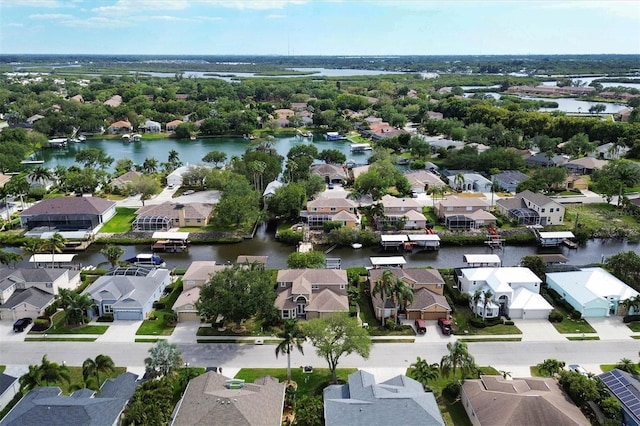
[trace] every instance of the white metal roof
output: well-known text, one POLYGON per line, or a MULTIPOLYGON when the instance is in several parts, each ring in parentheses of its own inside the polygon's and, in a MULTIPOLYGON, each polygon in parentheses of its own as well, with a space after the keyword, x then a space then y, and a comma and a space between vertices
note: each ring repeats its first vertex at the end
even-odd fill
POLYGON ((463 254, 463 261, 469 264, 500 264, 501 260, 499 256, 495 254, 463 254))
POLYGON ((152 236, 153 239, 159 239, 163 240, 167 239, 176 240, 187 240, 190 233, 186 232, 165 232, 157 231, 159 232, 154 232, 152 236))
POLYGON ((411 234, 409 235, 408 236, 410 241, 440 241, 440 237, 438 235, 434 234, 411 234))
POLYGON ((372 265, 377 266, 400 265, 406 264, 406 259, 402 256, 388 256, 386 257, 370 257, 370 261, 372 265))
POLYGON ((381 235, 381 241, 384 242, 405 242, 408 240, 407 235, 399 235, 396 234, 392 235, 381 235))
POLYGON ((568 239, 575 238, 574 234, 572 232, 568 231, 562 231, 560 232, 539 232, 540 237, 543 239, 568 239))
POLYGON ((35 254, 30 257, 29 262, 34 263, 43 263, 62 262, 67 263, 72 262, 76 254, 53 253, 55 254, 35 254))

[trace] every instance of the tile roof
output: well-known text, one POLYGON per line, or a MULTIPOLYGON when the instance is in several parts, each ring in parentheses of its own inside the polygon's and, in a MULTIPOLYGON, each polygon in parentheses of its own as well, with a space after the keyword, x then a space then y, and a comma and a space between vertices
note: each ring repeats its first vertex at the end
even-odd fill
POLYGON ((347 425, 441 425, 445 424, 433 394, 425 391, 420 383, 403 375, 396 377, 376 385, 374 375, 361 370, 349 375, 348 383, 344 385, 331 385, 323 390, 325 422, 326 426, 347 425))
POLYGON ((346 174, 343 167, 339 165, 331 164, 318 164, 310 166, 310 173, 313 174, 322 176, 329 175, 327 176, 336 175, 346 179, 346 174))
POLYGON ((148 205, 141 208, 136 212, 137 217, 156 216, 166 217, 174 219, 178 219, 180 210, 183 209, 185 214, 185 218, 190 219, 207 219, 211 214, 214 208, 214 204, 196 203, 197 202, 186 204, 172 203, 167 201, 161 204, 153 205, 148 205))
POLYGON ((103 214, 116 205, 115 202, 99 197, 57 197, 43 200, 23 211, 20 215, 22 217, 47 214, 48 215, 80 215, 84 214, 99 215, 103 214))
POLYGON ((273 377, 267 376, 257 379, 253 384, 247 383, 240 389, 229 389, 224 385, 230 379, 220 374, 213 372, 208 372, 191 380, 181 400, 176 409, 172 426, 213 425, 230 425, 281 426, 285 386, 273 377))
POLYGON ((479 424, 483 424, 499 426, 524 425, 589 425, 590 423, 577 407, 572 403, 562 391, 556 379, 542 378, 527 378, 506 380, 499 376, 483 376, 479 379, 463 381, 463 397, 467 397, 479 424))

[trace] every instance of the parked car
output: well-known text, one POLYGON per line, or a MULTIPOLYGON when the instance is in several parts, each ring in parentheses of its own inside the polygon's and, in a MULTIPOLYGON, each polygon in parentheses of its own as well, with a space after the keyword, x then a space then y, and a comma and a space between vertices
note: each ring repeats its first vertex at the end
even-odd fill
POLYGON ((28 325, 32 323, 32 319, 30 318, 23 318, 19 319, 14 323, 13 328, 14 332, 22 332, 28 325))
POLYGON ((334 185, 333 183, 329 183, 328 185, 328 189, 334 189, 334 185))
POLYGON ((415 323, 415 327, 418 334, 425 334, 427 330, 426 329, 426 325, 424 320, 422 319, 416 319, 414 325, 415 323))
POLYGON ((571 364, 573 365, 569 365, 568 367, 570 371, 576 372, 586 377, 588 377, 589 373, 581 366, 576 364, 571 364))
POLYGON ((196 191, 192 190, 187 190, 185 191, 184 191, 182 195, 190 195, 194 193, 196 191))
POLYGON ((451 322, 446 318, 442 318, 438 319, 437 323, 441 330, 443 334, 448 335, 449 335, 453 334, 453 329, 451 325, 451 322))

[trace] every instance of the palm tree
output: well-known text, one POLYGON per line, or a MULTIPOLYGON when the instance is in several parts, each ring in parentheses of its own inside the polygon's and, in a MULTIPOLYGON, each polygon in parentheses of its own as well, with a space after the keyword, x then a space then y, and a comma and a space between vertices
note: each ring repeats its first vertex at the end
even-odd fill
POLYGON ((464 173, 460 172, 455 175, 454 180, 455 181, 453 181, 456 188, 456 190, 460 191, 464 190, 465 178, 464 173))
POLYGON ((472 297, 473 305, 473 311, 476 315, 477 317, 477 307, 479 302, 482 297, 482 289, 478 288, 474 293, 472 297))
POLYGON ((78 294, 74 293, 75 296, 72 298, 71 302, 68 306, 67 309, 73 312, 73 316, 76 321, 83 325, 86 312, 94 306, 95 304, 91 298, 88 294, 78 294))
POLYGON ((299 325, 297 320, 293 319, 289 319, 284 322, 282 331, 277 334, 277 337, 283 339, 278 345, 275 350, 276 358, 278 358, 279 354, 287 354, 287 378, 290 383, 291 380, 291 352, 294 346, 300 353, 304 354, 302 345, 306 339, 306 337, 299 325))
POLYGON ((87 358, 83 363, 82 367, 83 377, 86 383, 90 376, 95 376, 99 388, 101 384, 100 375, 101 372, 107 374, 115 372, 115 365, 111 357, 106 355, 100 354, 95 359, 87 358))
MULTIPOLYGON (((398 278, 394 283, 393 292, 393 296, 396 302, 396 311, 402 310, 406 308, 406 306, 413 302, 414 296, 414 289, 406 284, 403 280, 398 278)), ((397 320, 397 314, 396 317, 397 320)))
POLYGON ((636 314, 640 308, 640 295, 638 295, 627 299, 622 302, 623 306, 627 309, 627 313, 630 314, 633 308, 633 313, 636 314))
POLYGON ((54 174, 48 169, 42 166, 36 166, 28 175, 30 179, 34 182, 39 182, 44 185, 47 180, 51 180, 54 174))
POLYGON ((42 385, 42 371, 38 365, 29 365, 28 372, 21 376, 19 380, 20 386, 20 391, 23 393, 42 385))
POLYGON ((350 302, 355 304, 356 308, 356 318, 360 319, 360 306, 359 304, 361 300, 361 294, 357 285, 358 284, 354 285, 353 284, 348 286, 347 291, 348 298, 350 302))
POLYGON ((52 235, 50 239, 44 242, 41 247, 41 250, 45 251, 49 251, 52 255, 52 269, 55 265, 54 258, 54 254, 62 252, 66 245, 66 239, 60 234, 57 232, 52 235))
POLYGON ((385 317, 386 308, 387 299, 393 296, 393 292, 397 278, 391 270, 385 270, 382 275, 375 283, 373 288, 371 292, 372 297, 379 295, 382 299, 382 314, 381 323, 384 327, 386 316, 385 317))
POLYGON ((484 297, 483 301, 484 305, 483 314, 483 321, 485 320, 486 316, 487 306, 491 305, 492 301, 493 294, 490 290, 486 290, 483 297, 484 297))
POLYGON ((122 247, 118 246, 107 245, 107 246, 100 250, 100 253, 105 256, 112 267, 117 266, 119 259, 125 252, 125 251, 122 247))
POLYGON ((179 153, 175 150, 171 150, 168 154, 168 163, 170 163, 174 168, 174 169, 179 167, 182 165, 182 161, 180 161, 179 157, 179 153))
POLYGON ((538 371, 551 377, 552 377, 562 371, 565 365, 565 361, 560 361, 556 359, 546 359, 541 363, 537 365, 538 371))
POLYGON ((158 160, 152 157, 150 158, 145 158, 144 162, 143 163, 142 168, 146 173, 151 174, 155 173, 157 172, 158 164, 158 160))
POLYGON ((439 366, 437 363, 429 364, 426 359, 422 359, 421 357, 417 357, 417 361, 409 366, 413 369, 411 377, 421 383, 424 387, 425 391, 429 389, 428 385, 428 381, 437 379, 439 376, 439 366))
POLYGON ((440 368, 444 376, 449 376, 450 374, 455 378, 456 376, 456 372, 459 368, 463 377, 468 373, 474 370, 475 366, 475 361, 473 357, 469 352, 467 345, 464 342, 457 341, 446 344, 449 351, 449 354, 442 357, 440 364, 440 368))
POLYGON ((631 374, 636 374, 636 367, 634 363, 630 359, 626 358, 622 358, 614 367, 618 369, 627 372, 631 374))
POLYGON ((39 368, 41 371, 41 377, 43 382, 47 385, 54 383, 59 382, 63 380, 70 384, 70 378, 69 374, 68 369, 65 365, 59 365, 58 363, 49 361, 46 354, 42 357, 42 362, 39 368))
POLYGON ((7 251, 0 249, 0 264, 5 265, 12 265, 13 267, 22 259, 22 255, 18 253, 14 252, 7 251))

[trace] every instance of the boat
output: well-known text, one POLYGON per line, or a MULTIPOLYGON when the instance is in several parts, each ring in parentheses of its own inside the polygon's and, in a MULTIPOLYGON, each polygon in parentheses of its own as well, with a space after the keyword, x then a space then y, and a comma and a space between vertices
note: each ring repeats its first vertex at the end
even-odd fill
POLYGON ((329 141, 346 140, 346 137, 343 135, 337 132, 328 132, 324 134, 324 138, 329 141))
POLYGON ((143 266, 157 268, 162 268, 166 267, 166 262, 159 256, 155 254, 149 253, 140 253, 133 257, 125 260, 130 263, 136 266, 143 266))
POLYGON ((82 142, 86 142, 87 138, 85 137, 87 136, 81 135, 77 137, 78 141, 82 143, 82 142))
POLYGON ((194 141, 195 139, 196 141, 196 136, 195 135, 191 135, 190 138, 190 140, 194 141))
POLYGON ((133 142, 137 142, 141 140, 142 136, 141 134, 133 134, 132 137, 131 136, 133 142))
POLYGON ((362 248, 363 245, 360 243, 355 243, 351 244, 351 246, 353 249, 358 249, 362 248))
POLYGON ((49 144, 52 148, 62 148, 67 146, 68 138, 54 138, 48 140, 49 144))
POLYGON ((372 150, 372 148, 370 144, 366 143, 361 143, 359 144, 351 144, 350 146, 351 152, 356 153, 362 153, 365 151, 372 150))
POLYGON ((122 141, 126 143, 128 143, 130 141, 131 137, 131 135, 127 134, 123 134, 121 137, 122 141))

